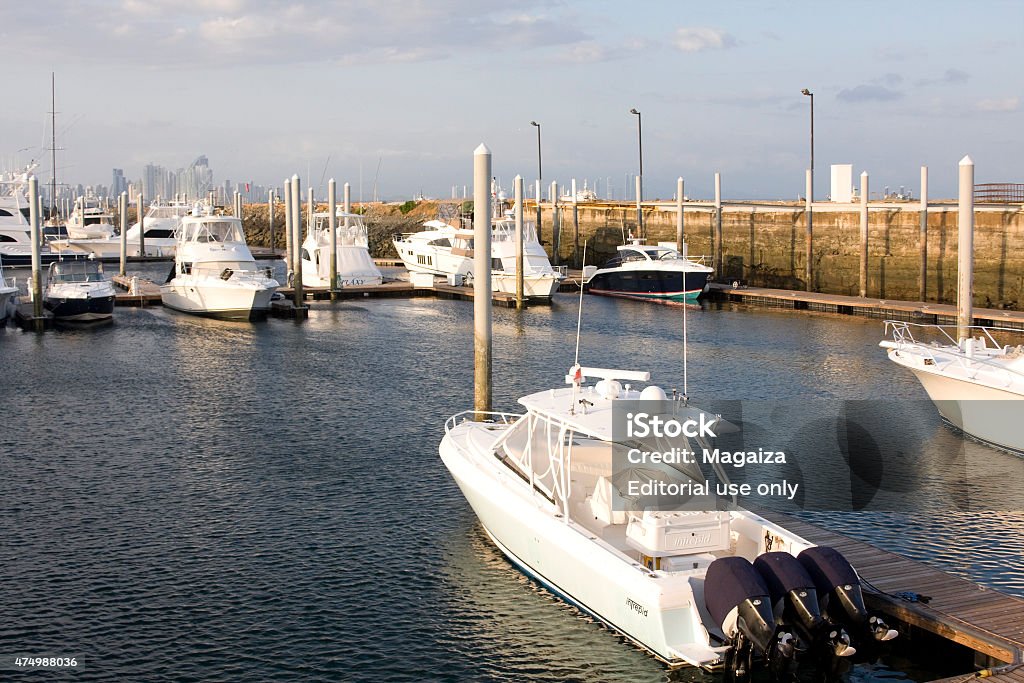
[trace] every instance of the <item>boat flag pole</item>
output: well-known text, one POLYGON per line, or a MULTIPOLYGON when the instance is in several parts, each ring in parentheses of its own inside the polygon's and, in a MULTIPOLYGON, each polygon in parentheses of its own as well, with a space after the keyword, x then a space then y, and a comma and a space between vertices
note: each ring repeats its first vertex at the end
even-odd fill
MULTIPOLYGON (((581 331, 583 296, 584 292, 582 276, 581 275, 580 286, 577 328, 575 354, 574 365, 571 371, 573 388, 572 397, 572 403, 570 407, 570 414, 575 415, 575 409, 577 393, 581 386, 583 380, 581 367, 579 364, 579 354, 581 331)), ((585 239, 583 249, 583 264, 585 268, 587 242, 585 239)))

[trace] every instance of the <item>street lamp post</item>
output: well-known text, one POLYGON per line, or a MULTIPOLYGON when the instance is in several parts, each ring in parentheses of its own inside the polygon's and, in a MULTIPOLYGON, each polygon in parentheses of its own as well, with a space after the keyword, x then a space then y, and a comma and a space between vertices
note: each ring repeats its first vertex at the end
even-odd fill
POLYGON ((807 291, 812 291, 813 287, 812 279, 813 275, 812 263, 813 253, 812 247, 813 243, 813 214, 814 160, 814 120, 813 93, 805 87, 800 93, 810 98, 810 167, 807 174, 806 185, 806 236, 805 259, 805 286, 807 291))
POLYGON ((541 124, 535 121, 529 123, 537 129, 537 145, 538 167, 538 173, 536 187, 536 226, 535 226, 538 242, 541 243, 541 220, 542 216, 541 203, 542 171, 541 142, 541 124))
POLYGON ((637 221, 638 237, 644 237, 642 209, 642 189, 643 167, 642 144, 642 121, 641 112, 635 108, 631 108, 630 113, 637 116, 638 130, 639 171, 637 182, 637 221))

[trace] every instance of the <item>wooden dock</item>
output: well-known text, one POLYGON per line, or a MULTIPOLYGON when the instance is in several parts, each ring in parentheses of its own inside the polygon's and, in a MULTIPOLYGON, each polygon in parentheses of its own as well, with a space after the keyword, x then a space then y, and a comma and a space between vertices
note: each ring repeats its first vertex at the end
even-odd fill
MULTIPOLYGON (((973 650, 976 662, 991 669, 993 683, 1024 683, 1024 600, 951 575, 920 562, 906 558, 782 513, 761 511, 763 516, 817 544, 835 547, 855 566, 859 575, 869 583, 864 592, 868 606, 903 624, 920 629, 973 650), (932 598, 928 602, 911 602, 895 595, 907 591, 932 598), (1000 665, 1021 665, 1001 673, 1000 665)), ((943 680, 966 681, 967 674, 943 680)))
POLYGON ((115 286, 123 290, 115 295, 115 305, 139 307, 150 305, 162 305, 159 285, 146 278, 116 275, 111 278, 115 286), (131 290, 133 278, 136 282, 135 291, 131 290))
MULTIPOLYGON (((867 298, 810 292, 752 287, 712 283, 706 295, 713 301, 726 301, 744 303, 758 306, 827 312, 875 318, 901 320, 929 324, 957 324, 957 308, 952 305, 913 301, 867 298)), ((1024 312, 1005 310, 974 308, 973 313, 975 325, 994 326, 1024 330, 1024 312)))

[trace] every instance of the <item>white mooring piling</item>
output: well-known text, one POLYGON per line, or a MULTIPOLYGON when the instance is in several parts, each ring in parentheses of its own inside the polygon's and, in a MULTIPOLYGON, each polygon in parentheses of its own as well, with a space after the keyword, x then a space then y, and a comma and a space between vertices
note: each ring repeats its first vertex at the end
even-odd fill
POLYGON ((515 221, 516 265, 516 308, 522 310, 524 302, 524 264, 523 241, 523 178, 517 174, 514 179, 515 221))
POLYGON ((144 195, 141 189, 140 190, 137 198, 138 216, 137 218, 140 230, 139 233, 139 257, 146 257, 145 243, 145 206, 144 195))
POLYGON ((36 327, 40 330, 43 317, 43 296, 41 268, 41 221, 38 180, 34 175, 29 178, 29 213, 31 246, 33 315, 36 321, 36 327))
POLYGON ((492 156, 486 145, 481 143, 474 152, 474 264, 473 268, 474 306, 474 406, 478 420, 485 419, 483 413, 492 411, 491 367, 492 361, 492 316, 491 249, 490 191, 492 156))
POLYGON ((867 291, 869 218, 868 208, 869 186, 869 173, 865 170, 861 175, 861 182, 860 189, 861 193, 860 214, 860 253, 859 276, 859 297, 866 297, 867 291))
POLYGON ((267 202, 268 206, 268 220, 269 244, 272 254, 274 253, 275 245, 274 219, 275 203, 274 190, 268 190, 268 198, 267 202))
POLYGON ((301 182, 299 177, 296 173, 291 180, 292 239, 293 277, 293 297, 295 309, 300 309, 304 304, 304 296, 302 278, 301 243, 301 182))
POLYGON ((676 243, 677 250, 680 254, 684 254, 684 248, 683 246, 685 241, 684 228, 684 179, 680 176, 677 180, 677 198, 676 243))
POLYGON ((926 302, 927 290, 927 234, 928 212, 928 171, 927 166, 921 166, 920 203, 920 225, 919 246, 920 262, 919 285, 919 301, 926 302))
POLYGON ((128 199, 126 191, 122 191, 118 198, 119 228, 120 226, 119 274, 126 277, 127 247, 127 240, 128 224, 127 217, 128 199))
POLYGON ((805 249, 805 289, 809 292, 813 290, 813 173, 812 169, 806 169, 806 201, 805 212, 806 218, 805 249))
POLYGON ((714 175, 714 185, 715 197, 714 201, 715 211, 714 245, 713 260, 714 276, 722 278, 723 265, 722 263, 723 255, 722 207, 721 174, 717 171, 714 175))
MULTIPOLYGON (((974 225, 974 164, 970 156, 966 156, 959 162, 958 213, 958 284, 957 309, 958 343, 962 345, 971 337, 970 329, 973 319, 973 247, 974 225)), ((968 354, 972 351, 968 348, 968 354)))
POLYGON ((560 245, 560 225, 558 187, 557 181, 553 181, 550 186, 552 209, 552 261, 553 265, 560 265, 561 262, 559 257, 560 245))
POLYGON ((283 180, 283 193, 285 220, 286 246, 286 252, 285 256, 287 275, 289 282, 293 277, 293 264, 294 264, 292 252, 292 214, 291 207, 292 201, 291 178, 283 180))
POLYGON ((337 299, 338 279, 337 246, 337 222, 336 209, 337 203, 336 188, 336 182, 334 178, 328 180, 328 218, 329 240, 330 257, 329 262, 329 281, 330 297, 333 302, 337 299))

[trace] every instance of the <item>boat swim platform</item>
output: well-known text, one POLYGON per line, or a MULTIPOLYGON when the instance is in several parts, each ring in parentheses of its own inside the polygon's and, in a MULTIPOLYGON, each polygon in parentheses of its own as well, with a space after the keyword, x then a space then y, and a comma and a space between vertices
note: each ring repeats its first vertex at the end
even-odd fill
MULTIPOLYGON (((711 300, 743 303, 756 306, 836 313, 874 318, 900 320, 926 324, 957 324, 957 308, 953 305, 924 302, 859 297, 789 290, 741 286, 719 283, 711 283, 705 296, 711 300)), ((973 308, 973 324, 1024 330, 1024 312, 993 309, 973 308)))
MULTIPOLYGON (((782 513, 759 510, 759 514, 816 544, 832 546, 843 554, 870 585, 863 585, 867 606, 894 620, 963 646, 975 652, 975 663, 991 672, 991 681, 1001 683, 1024 683, 1024 600, 952 575, 933 567, 782 513), (910 594, 929 597, 929 601, 909 601, 910 594)), ((972 673, 941 680, 948 683, 965 681, 977 674, 972 673)))

